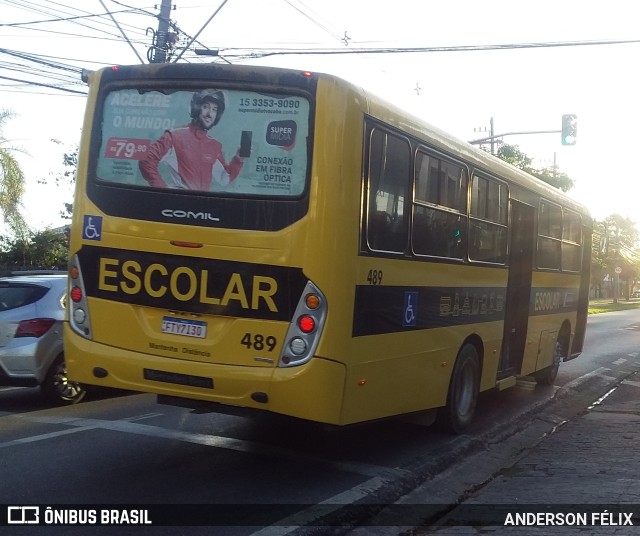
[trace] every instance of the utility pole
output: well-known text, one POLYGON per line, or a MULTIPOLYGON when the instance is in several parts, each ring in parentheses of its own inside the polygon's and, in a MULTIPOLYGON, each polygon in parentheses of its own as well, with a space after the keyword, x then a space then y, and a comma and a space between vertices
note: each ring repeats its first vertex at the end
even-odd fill
POLYGON ((621 267, 619 266, 620 262, 620 251, 621 247, 620 242, 620 228, 618 223, 616 226, 616 266, 614 270, 615 275, 614 277, 615 283, 614 300, 614 304, 618 304, 619 294, 620 275, 622 271, 621 267))
POLYGON ((491 146, 491 154, 493 155, 497 154, 495 152, 495 145, 496 141, 494 135, 494 120, 492 116, 490 119, 490 126, 491 146))
POLYGON ((167 60, 167 39, 169 31, 169 20, 171 8, 171 0, 162 0, 160 8, 160 13, 158 17, 158 29, 155 35, 151 53, 149 59, 151 63, 165 63, 167 60))
MULTIPOLYGON (((483 141, 491 141, 491 154, 495 156, 495 147, 496 141, 497 136, 494 136, 494 120, 492 116, 490 119, 490 137, 484 138, 481 140, 477 140, 478 142, 483 141)), ((474 128, 474 132, 486 132, 487 130, 486 126, 479 128, 474 128)), ((473 141, 469 143, 474 143, 473 141)))

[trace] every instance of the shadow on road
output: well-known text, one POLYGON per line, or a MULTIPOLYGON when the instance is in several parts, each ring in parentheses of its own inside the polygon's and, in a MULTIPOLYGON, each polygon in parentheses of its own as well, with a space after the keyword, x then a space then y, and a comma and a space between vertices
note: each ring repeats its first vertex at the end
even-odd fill
MULTIPOLYGON (((39 387, 28 388, 24 387, 0 387, 0 414, 13 413, 23 413, 48 409, 56 406, 44 397, 39 387)), ((78 404, 83 404, 91 401, 131 395, 130 391, 93 387, 89 389, 86 397, 78 404)))

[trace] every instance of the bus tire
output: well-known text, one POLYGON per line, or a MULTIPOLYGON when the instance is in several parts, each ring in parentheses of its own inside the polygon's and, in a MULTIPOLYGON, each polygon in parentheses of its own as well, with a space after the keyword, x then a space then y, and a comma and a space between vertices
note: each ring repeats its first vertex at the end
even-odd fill
POLYGON ((537 384, 550 386, 554 385, 555 380, 557 376, 561 360, 565 356, 563 341, 559 338, 555 343, 553 361, 551 365, 541 370, 534 374, 537 384))
POLYGON ((452 375, 448 392, 446 406, 438 411, 438 420, 441 428, 451 433, 460 434, 468 427, 472 420, 475 412, 479 390, 480 376, 480 361, 476 347, 471 344, 465 344, 461 349, 458 354, 452 375))

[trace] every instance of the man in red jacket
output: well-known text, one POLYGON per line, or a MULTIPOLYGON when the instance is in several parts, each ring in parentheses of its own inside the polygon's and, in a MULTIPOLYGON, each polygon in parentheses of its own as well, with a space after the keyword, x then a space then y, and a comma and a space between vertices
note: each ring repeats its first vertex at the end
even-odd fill
POLYGON ((236 178, 242 168, 243 162, 237 152, 229 163, 225 161, 221 143, 208 135, 208 131, 219 122, 225 107, 224 95, 221 91, 208 89, 195 93, 192 97, 190 107, 191 122, 187 126, 165 131, 161 137, 149 147, 146 155, 139 163, 139 168, 144 179, 153 187, 190 189, 200 191, 211 191, 213 183, 225 186, 236 178), (170 177, 167 184, 158 171, 158 165, 161 161, 167 165, 170 177))

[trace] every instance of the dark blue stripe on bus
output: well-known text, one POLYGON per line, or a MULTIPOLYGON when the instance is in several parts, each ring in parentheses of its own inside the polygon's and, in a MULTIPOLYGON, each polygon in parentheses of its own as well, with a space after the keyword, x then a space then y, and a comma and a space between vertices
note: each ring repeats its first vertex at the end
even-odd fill
MULTIPOLYGON (((486 288, 462 287, 419 287, 362 285, 356 287, 353 329, 353 336, 360 336, 453 326, 458 325, 504 320, 506 304, 506 287, 486 288)), ((578 303, 578 289, 572 288, 544 287, 531 288, 529 308, 529 316, 576 312, 578 303)))
POLYGON ((533 316, 566 312, 577 311, 579 290, 578 288, 537 287, 531 289, 531 296, 529 310, 529 314, 533 316))
POLYGON ((506 289, 502 287, 490 288, 385 286, 365 285, 356 287, 353 329, 353 337, 443 327, 483 322, 502 321, 504 317, 506 289))

